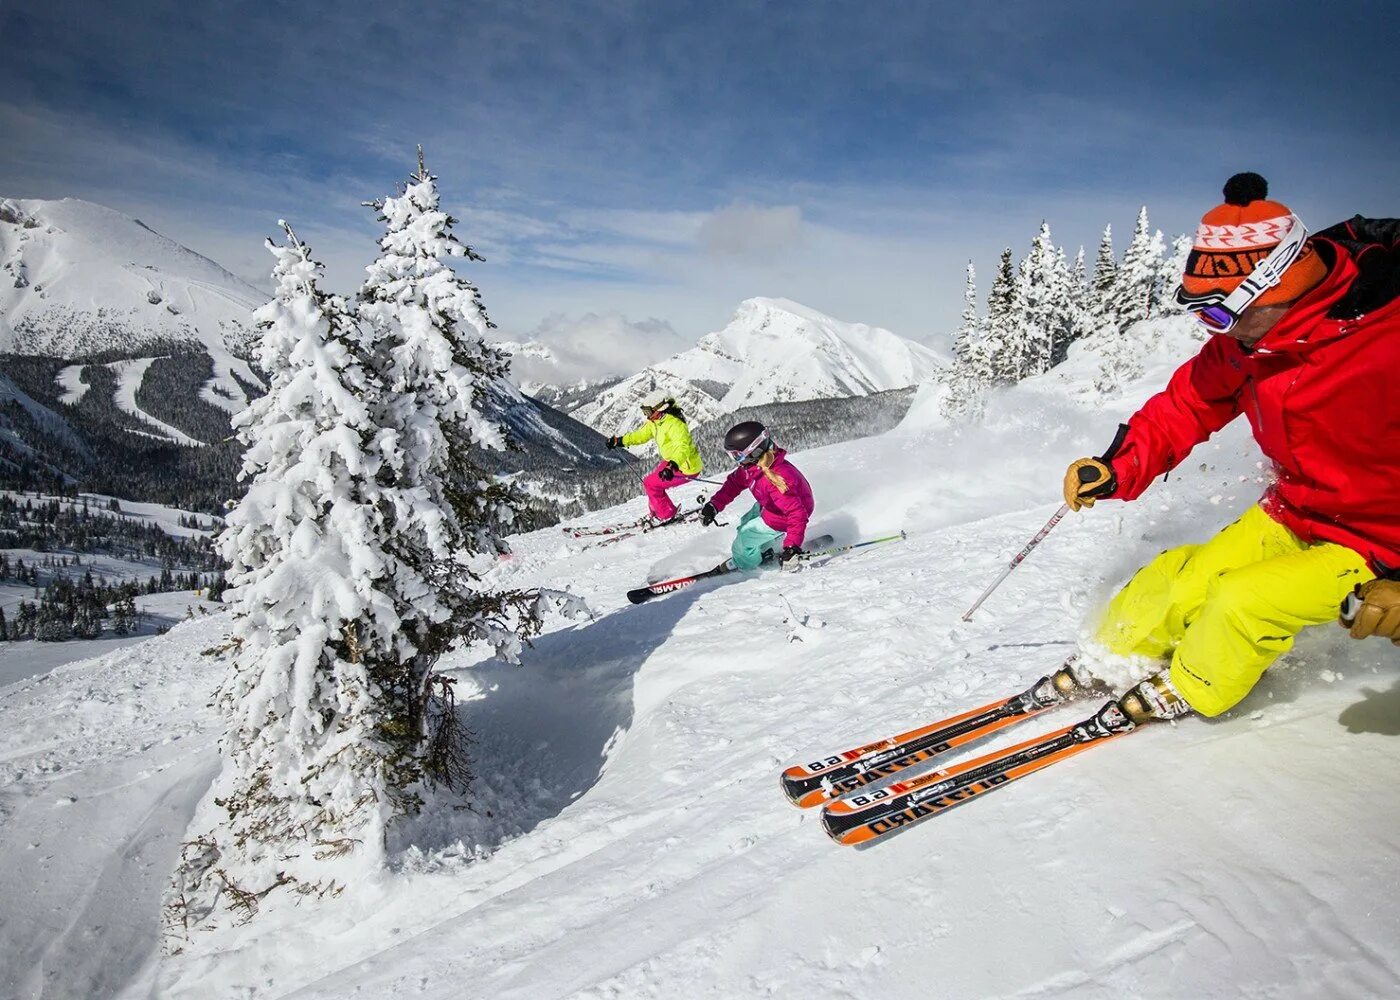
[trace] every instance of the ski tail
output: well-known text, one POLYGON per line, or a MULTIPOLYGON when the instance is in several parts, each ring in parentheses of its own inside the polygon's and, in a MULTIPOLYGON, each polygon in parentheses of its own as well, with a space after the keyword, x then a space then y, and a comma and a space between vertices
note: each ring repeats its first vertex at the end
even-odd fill
POLYGON ((1097 713, 1080 722, 960 764, 831 802, 822 810, 822 824, 828 835, 840 843, 853 846, 867 844, 925 818, 948 809, 1140 728, 1123 710, 1117 701, 1108 701, 1097 713))
POLYGON ((1076 657, 1071 656, 1059 670, 1040 679, 1026 691, 900 734, 787 768, 781 776, 781 785, 790 802, 806 809, 849 793, 972 742, 978 741, 1064 702, 1090 693, 1079 687, 1071 668, 1076 657))

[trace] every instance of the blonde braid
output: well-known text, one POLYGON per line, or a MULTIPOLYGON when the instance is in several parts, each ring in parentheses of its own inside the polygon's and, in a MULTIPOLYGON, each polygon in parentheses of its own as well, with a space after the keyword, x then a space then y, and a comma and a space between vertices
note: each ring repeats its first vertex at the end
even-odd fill
POLYGON ((782 494, 786 494, 790 488, 784 478, 771 470, 771 466, 776 460, 776 450, 770 448, 759 460, 757 464, 764 475, 775 488, 782 494))

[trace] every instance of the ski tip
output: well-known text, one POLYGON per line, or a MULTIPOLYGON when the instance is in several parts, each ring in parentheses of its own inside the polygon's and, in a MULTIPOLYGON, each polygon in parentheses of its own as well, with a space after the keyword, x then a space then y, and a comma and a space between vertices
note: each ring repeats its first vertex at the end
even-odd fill
POLYGON ((634 605, 642 604, 656 595, 650 588, 640 588, 627 592, 627 600, 634 605))

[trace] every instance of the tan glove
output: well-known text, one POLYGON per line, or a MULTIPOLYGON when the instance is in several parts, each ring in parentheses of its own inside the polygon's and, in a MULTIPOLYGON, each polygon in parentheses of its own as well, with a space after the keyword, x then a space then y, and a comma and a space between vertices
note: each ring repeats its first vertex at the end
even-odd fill
POLYGON ((1096 458, 1082 458, 1074 462, 1068 467, 1064 481, 1064 497, 1071 510, 1078 512, 1081 508, 1092 507, 1096 499, 1111 495, 1117 488, 1116 476, 1110 465, 1096 458))
POLYGON ((1400 580, 1378 578, 1356 586, 1353 591, 1342 604, 1339 625, 1348 629, 1351 636, 1358 639, 1374 636, 1389 638, 1395 645, 1400 645, 1400 580))

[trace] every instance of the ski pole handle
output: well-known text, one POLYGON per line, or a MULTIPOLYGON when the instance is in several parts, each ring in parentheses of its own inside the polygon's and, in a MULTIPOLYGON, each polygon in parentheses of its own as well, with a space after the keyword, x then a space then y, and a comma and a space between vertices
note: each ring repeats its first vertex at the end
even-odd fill
POLYGON ((1050 532, 1070 510, 1068 503, 1062 505, 1045 525, 1010 562, 1001 573, 964 614, 960 620, 967 622, 984 602, 1050 532))

